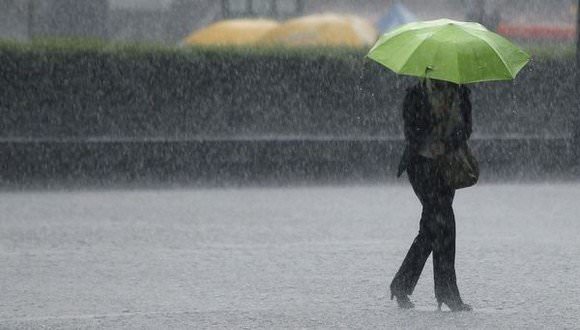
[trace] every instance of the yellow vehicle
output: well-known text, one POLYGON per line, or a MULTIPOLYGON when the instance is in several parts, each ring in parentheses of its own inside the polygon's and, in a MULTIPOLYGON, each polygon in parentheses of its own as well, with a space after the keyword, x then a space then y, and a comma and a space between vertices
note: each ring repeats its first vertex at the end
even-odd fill
POLYGON ((265 45, 279 45, 295 47, 322 46, 347 47, 369 47, 376 42, 378 35, 376 28, 363 18, 351 15, 342 15, 329 13, 327 14, 321 14, 305 16, 288 20, 265 34, 259 43, 265 45))
POLYGON ((253 45, 260 40, 268 33, 279 26, 278 22, 266 19, 229 19, 217 22, 199 30, 195 31, 183 40, 183 45, 222 46, 236 46, 253 45))

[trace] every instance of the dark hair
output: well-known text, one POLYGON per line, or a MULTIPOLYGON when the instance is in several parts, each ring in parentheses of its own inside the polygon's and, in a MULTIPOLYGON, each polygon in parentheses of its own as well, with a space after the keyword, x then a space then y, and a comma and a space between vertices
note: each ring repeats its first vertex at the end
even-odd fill
POLYGON ((445 81, 441 80, 432 79, 431 83, 434 88, 437 89, 442 89, 450 87, 458 88, 458 85, 452 82, 445 81))

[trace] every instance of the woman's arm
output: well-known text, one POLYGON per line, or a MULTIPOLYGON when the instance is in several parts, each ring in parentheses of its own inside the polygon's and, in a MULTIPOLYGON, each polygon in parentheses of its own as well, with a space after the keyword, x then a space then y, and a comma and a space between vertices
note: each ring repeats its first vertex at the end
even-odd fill
POLYGON ((446 147, 452 149, 456 149, 463 144, 471 137, 472 131, 472 105, 470 99, 470 91, 466 86, 461 86, 459 90, 460 108, 463 120, 463 125, 460 127, 455 129, 449 138, 446 144, 446 147))
POLYGON ((465 124, 464 141, 467 141, 471 137, 472 131, 473 122, 472 117, 472 105, 470 100, 470 96, 471 92, 469 88, 464 86, 460 87, 461 110, 464 118, 465 124))
POLYGON ((417 151, 425 141, 430 133, 431 127, 430 123, 425 114, 424 96, 419 86, 415 86, 408 89, 403 104, 404 133, 411 150, 417 151))

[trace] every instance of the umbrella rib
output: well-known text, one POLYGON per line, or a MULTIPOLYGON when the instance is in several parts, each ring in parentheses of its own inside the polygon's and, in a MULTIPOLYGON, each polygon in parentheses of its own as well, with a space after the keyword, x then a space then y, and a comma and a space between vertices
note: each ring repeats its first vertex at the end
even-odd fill
MULTIPOLYGON (((414 48, 412 53, 413 53, 422 46, 426 42, 432 38, 433 38, 435 34, 439 33, 443 29, 439 29, 431 32, 429 36, 425 38, 414 48)), ((399 71, 402 71, 411 59, 413 57, 409 56, 407 59, 399 69, 399 71)), ((459 56, 456 56, 457 68, 459 68, 459 56)), ((457 47, 457 43, 453 42, 453 46, 457 47)), ((461 82, 461 78, 459 77, 457 84, 461 82)), ((459 71, 458 69, 458 73, 459 75, 459 71)), ((426 74, 424 77, 426 78, 426 74)), ((426 67, 425 70, 427 69, 426 67)))
MULTIPOLYGON (((430 33, 430 35, 422 40, 417 45, 410 54, 412 54, 419 48, 438 31, 433 31, 435 32, 430 33)), ((398 71, 402 71, 409 62, 412 57, 413 56, 409 56, 406 60, 400 67, 398 70, 398 71)), ((425 69, 427 69, 426 67, 425 69)))
POLYGON ((506 61, 503 57, 503 56, 494 46, 485 35, 479 35, 475 34, 470 31, 463 29, 462 30, 471 35, 475 37, 480 39, 485 40, 488 47, 494 51, 500 60, 501 60, 505 67, 512 77, 514 77, 514 74, 506 61))

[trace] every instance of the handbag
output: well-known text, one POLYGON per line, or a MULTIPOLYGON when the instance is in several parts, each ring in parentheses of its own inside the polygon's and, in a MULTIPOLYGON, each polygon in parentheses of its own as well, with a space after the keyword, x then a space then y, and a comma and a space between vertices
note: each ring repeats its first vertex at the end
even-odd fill
POLYGON ((479 165, 477 160, 466 143, 464 143, 457 149, 447 153, 438 158, 438 167, 445 184, 454 189, 460 189, 469 187, 474 185, 478 182, 480 170, 479 169, 479 165))

